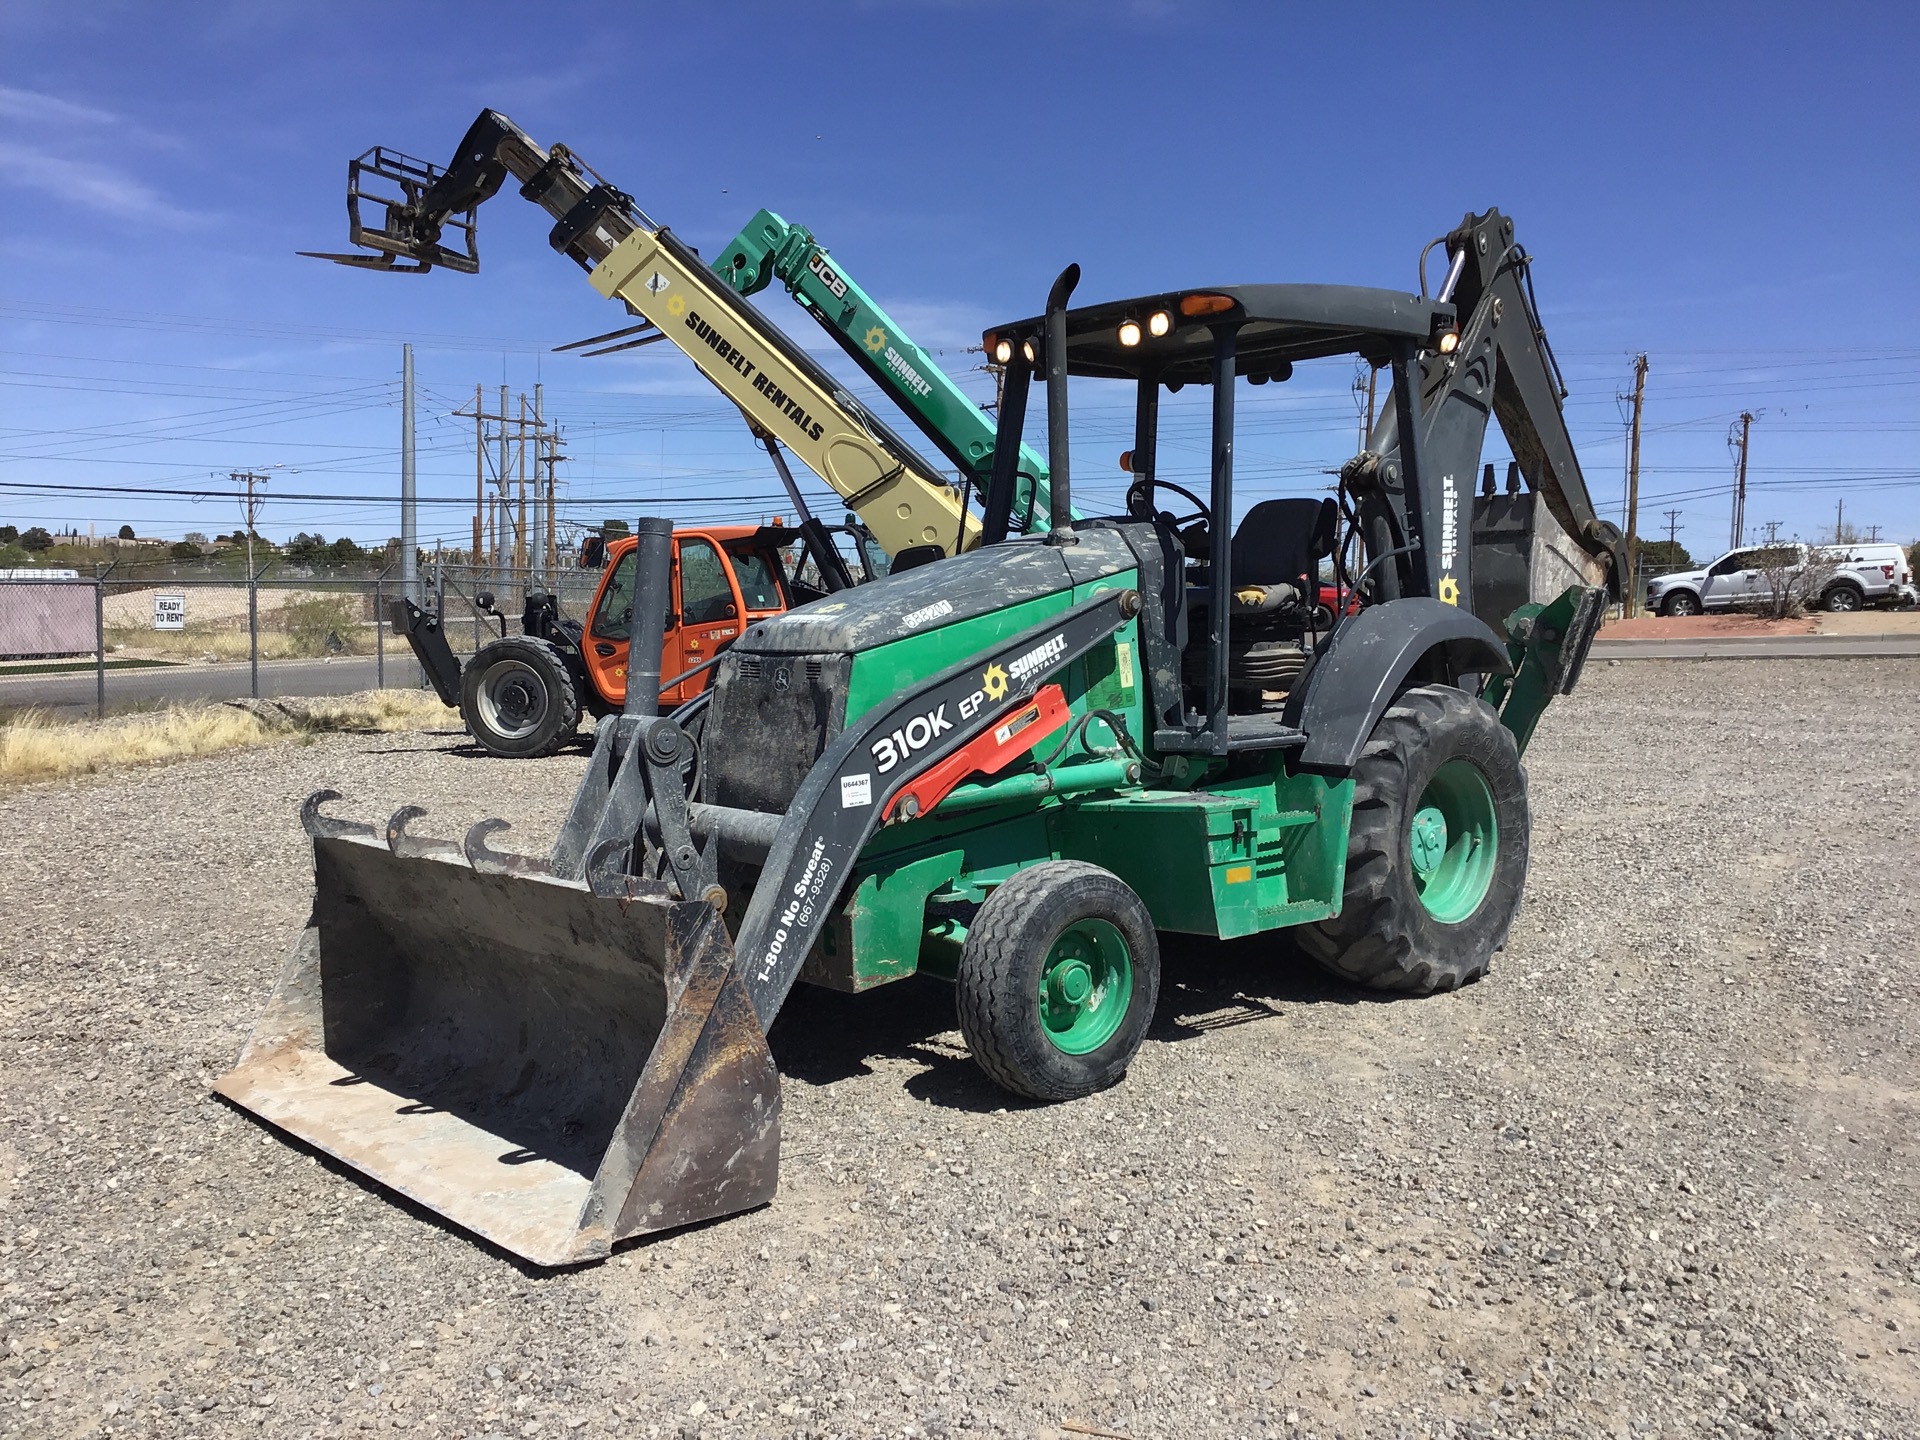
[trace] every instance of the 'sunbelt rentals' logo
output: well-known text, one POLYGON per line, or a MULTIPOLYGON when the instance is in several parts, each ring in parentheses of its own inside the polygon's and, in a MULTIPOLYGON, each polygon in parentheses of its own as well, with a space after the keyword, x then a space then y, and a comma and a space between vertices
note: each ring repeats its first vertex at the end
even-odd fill
POLYGON ((749 381, 753 389, 779 410, 811 441, 822 439, 824 427, 799 402, 788 395, 736 347, 695 311, 689 310, 685 317, 685 323, 716 355, 749 381))

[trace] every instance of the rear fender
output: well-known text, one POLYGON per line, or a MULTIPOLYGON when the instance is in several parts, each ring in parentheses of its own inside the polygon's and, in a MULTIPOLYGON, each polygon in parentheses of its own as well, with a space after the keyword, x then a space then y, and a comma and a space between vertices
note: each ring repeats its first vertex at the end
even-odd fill
POLYGON ((1413 597, 1369 607, 1339 623, 1327 648, 1319 653, 1290 698, 1286 718, 1308 735, 1295 767, 1306 772, 1339 775, 1351 770, 1379 719, 1410 678, 1456 683, 1465 675, 1506 675, 1512 669, 1506 646, 1489 626, 1469 612, 1431 598, 1413 597))

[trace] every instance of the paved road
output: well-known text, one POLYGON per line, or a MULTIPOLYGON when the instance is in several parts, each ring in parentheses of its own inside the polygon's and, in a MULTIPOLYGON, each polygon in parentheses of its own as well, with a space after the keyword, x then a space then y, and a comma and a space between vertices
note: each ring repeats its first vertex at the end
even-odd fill
POLYGON ((1885 636, 1795 636, 1748 638, 1705 638, 1666 640, 1596 640, 1590 653, 1592 659, 1808 659, 1920 656, 1920 635, 1889 635, 1885 636))
MULTIPOLYGON (((244 697, 250 693, 249 666, 243 662, 110 670, 105 674, 108 708, 166 701, 221 700, 244 697)), ((347 657, 331 660, 263 661, 259 666, 262 696, 311 696, 340 694, 376 688, 378 666, 373 657, 347 657)), ((64 712, 91 711, 96 701, 96 678, 92 669, 74 672, 8 677, 0 670, 0 708, 38 707, 64 712)), ((387 655, 386 678, 389 684, 406 684, 417 677, 417 666, 410 654, 387 655)))

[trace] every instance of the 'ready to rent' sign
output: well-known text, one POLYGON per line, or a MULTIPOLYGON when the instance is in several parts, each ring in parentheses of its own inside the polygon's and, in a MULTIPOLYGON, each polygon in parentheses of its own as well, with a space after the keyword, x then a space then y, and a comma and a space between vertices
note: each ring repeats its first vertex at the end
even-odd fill
POLYGON ((185 595, 155 594, 154 599, 153 628, 157 630, 183 630, 185 626, 185 595))

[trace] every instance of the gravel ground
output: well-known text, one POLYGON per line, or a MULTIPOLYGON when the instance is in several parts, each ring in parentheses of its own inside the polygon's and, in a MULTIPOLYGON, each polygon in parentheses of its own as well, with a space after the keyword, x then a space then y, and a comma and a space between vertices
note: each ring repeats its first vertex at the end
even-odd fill
POLYGON ((1920 934, 1920 790, 1914 777, 1920 661, 1599 664, 1547 721, 1530 758, 1536 816, 1532 883, 1509 949, 1488 980, 1454 996, 1381 1002, 1323 980, 1272 943, 1171 944, 1159 1024, 1124 1086, 1074 1106, 1009 1107, 965 1059, 942 988, 916 981, 857 999, 799 989, 774 1035, 788 1103, 781 1196, 770 1209, 629 1249, 603 1267, 533 1273, 303 1152, 208 1095, 209 1078, 231 1062, 306 911, 310 881, 294 807, 308 789, 331 782, 369 819, 419 799, 454 833, 484 812, 511 816, 527 849, 551 836, 583 761, 484 761, 453 736, 349 737, 29 790, 0 799, 0 895, 11 959, 0 978, 0 1406, 0 1431, 25 1435, 644 1435, 1603 1436, 1920 1435, 1920 1205, 1916 1204, 1915 934, 1920 934))

